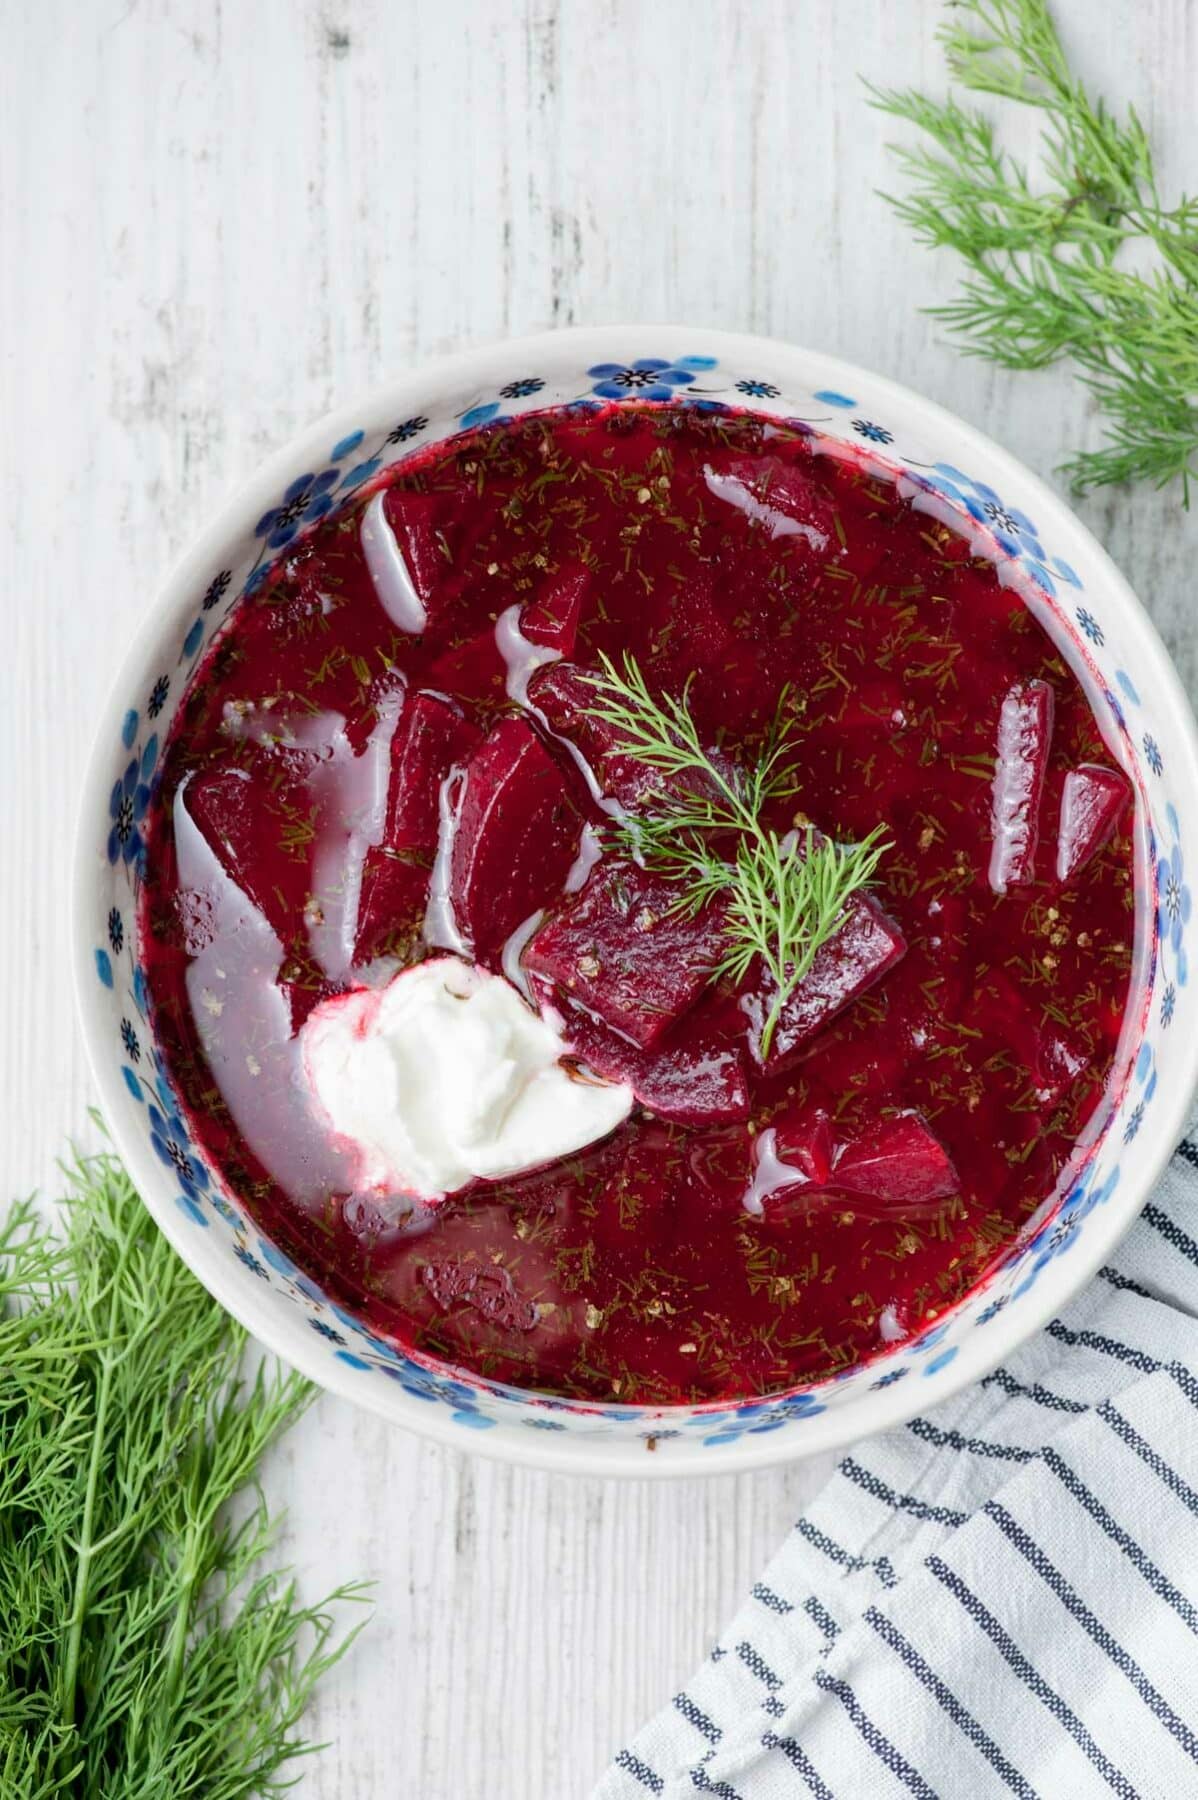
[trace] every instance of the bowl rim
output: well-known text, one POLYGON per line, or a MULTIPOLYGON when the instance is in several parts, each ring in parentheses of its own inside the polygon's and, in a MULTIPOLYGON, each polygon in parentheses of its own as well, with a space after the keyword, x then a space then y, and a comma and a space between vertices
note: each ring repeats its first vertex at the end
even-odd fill
MULTIPOLYGON (((777 338, 678 324, 570 326, 491 342, 419 362, 373 383, 369 391, 306 425, 238 482, 162 578, 109 688, 88 753, 74 833, 71 909, 72 971, 85 1055, 116 1150, 158 1226, 193 1273, 259 1343, 321 1387, 436 1441, 518 1465, 580 1474, 662 1478, 741 1472, 822 1455, 904 1422, 987 1375, 1087 1285, 1137 1218, 1184 1131, 1198 1084, 1198 1039, 1171 1042, 1171 1054, 1189 1062, 1172 1104, 1155 1120, 1157 1129, 1128 1147, 1135 1173, 1090 1220, 1076 1256, 1051 1262, 1014 1319, 1007 1312, 960 1346, 951 1362, 920 1380, 867 1390, 846 1405, 803 1418, 801 1430, 740 1437, 716 1449, 678 1437, 664 1456, 646 1454, 645 1440, 525 1430, 514 1419, 468 1435, 444 1413, 333 1360, 317 1337, 273 1311, 254 1307, 248 1287, 228 1280, 230 1259, 207 1234, 190 1231, 165 1189, 170 1183, 142 1135, 124 1130, 121 1079, 100 1027, 104 997, 93 980, 94 892, 97 881, 95 822, 106 808, 112 746, 118 739, 132 677, 161 637, 164 619, 222 557, 223 545, 247 532, 299 467, 378 411, 404 411, 406 395, 492 375, 499 358, 559 355, 569 343, 593 345, 594 357, 674 350, 686 336, 724 357, 801 364, 804 384, 850 391, 865 384, 871 400, 887 399, 913 428, 947 429, 988 473, 1006 474, 1030 490, 1038 505, 1085 539, 1108 597, 1132 627, 1154 678, 1156 703, 1176 718, 1189 762, 1189 786, 1198 791, 1198 731, 1188 694, 1150 616, 1103 546, 1065 500, 1010 452, 939 403, 860 365, 777 338)), ((646 1408, 647 1426, 657 1417, 668 1432, 668 1411, 646 1408)))

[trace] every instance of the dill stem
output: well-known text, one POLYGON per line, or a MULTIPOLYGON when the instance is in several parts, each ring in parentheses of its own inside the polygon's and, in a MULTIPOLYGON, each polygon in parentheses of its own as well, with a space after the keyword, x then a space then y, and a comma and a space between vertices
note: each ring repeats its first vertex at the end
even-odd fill
POLYGON ((75 1547, 76 1572, 66 1646, 60 1702, 60 1721, 66 1730, 76 1730, 77 1688, 83 1629, 90 1593, 91 1564, 98 1547, 94 1538, 95 1516, 115 1364, 119 1359, 114 1347, 117 1330, 122 1278, 132 1239, 126 1236, 112 1278, 100 1379, 97 1388, 80 1535, 75 1547))

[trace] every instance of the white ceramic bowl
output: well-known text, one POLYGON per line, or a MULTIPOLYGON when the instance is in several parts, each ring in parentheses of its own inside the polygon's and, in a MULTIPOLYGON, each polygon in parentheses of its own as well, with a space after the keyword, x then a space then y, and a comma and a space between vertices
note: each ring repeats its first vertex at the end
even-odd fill
POLYGON ((1186 696, 1149 619, 1100 546, 1054 493, 998 446, 919 395, 847 364, 773 341, 678 326, 568 330, 460 354, 405 375, 305 431, 246 482, 170 575, 131 649, 102 723, 85 785, 76 864, 75 961, 80 1013, 92 1068, 115 1141, 155 1219, 202 1281, 260 1340, 316 1381, 398 1423, 515 1461, 606 1475, 728 1472, 819 1452, 905 1420, 991 1369, 1085 1283, 1135 1218, 1184 1126, 1198 1071, 1198 994, 1186 971, 1191 904, 1186 872, 1198 859, 1198 739, 1186 696), (971 534, 1033 607, 1089 690, 1114 752, 1137 785, 1140 904, 1135 984, 1111 1095, 1094 1119, 1088 1163, 982 1290, 883 1359, 798 1392, 741 1404, 663 1408, 571 1403, 539 1397, 395 1351, 330 1302, 259 1230, 190 1141, 158 1059, 135 931, 142 819, 153 788, 158 750, 198 657, 240 596, 260 584, 275 557, 311 522, 414 447, 494 419, 558 403, 594 404, 607 398, 678 399, 711 409, 736 403, 803 423, 832 447, 850 445, 900 473, 915 502, 971 534))

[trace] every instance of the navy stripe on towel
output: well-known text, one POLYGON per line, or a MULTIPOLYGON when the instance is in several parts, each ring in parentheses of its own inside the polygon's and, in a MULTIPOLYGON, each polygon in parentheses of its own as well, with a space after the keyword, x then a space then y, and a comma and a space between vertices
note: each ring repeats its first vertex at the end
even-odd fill
POLYGON ((779 1751, 804 1778, 815 1800, 837 1800, 832 1791, 822 1779, 797 1741, 790 1737, 780 1737, 772 1731, 767 1731, 760 1740, 765 1748, 779 1751))
POLYGON ((991 1501, 983 1509, 1036 1571, 1070 1614, 1122 1673, 1147 1707, 1166 1727, 1191 1758, 1198 1761, 1198 1737, 1174 1711, 1136 1663, 1089 1608, 1028 1534, 999 1502, 991 1501))
POLYGON ((660 1795, 664 1792, 664 1781, 646 1764, 626 1748, 620 1751, 614 1760, 615 1766, 629 1773, 645 1788, 653 1794, 660 1795))
POLYGON ((863 1616, 881 1638, 898 1656, 936 1699, 948 1716, 1020 1800, 1039 1800, 1038 1794, 1002 1753, 978 1722, 891 1621, 874 1607, 869 1607, 863 1616))
POLYGON ((934 1791, 865 1713, 848 1683, 832 1676, 825 1668, 815 1670, 815 1679, 818 1685, 838 1698, 863 1739, 878 1758, 908 1789, 919 1800, 939 1800, 934 1791))
POLYGON ((1084 1726, 1061 1697, 1038 1673, 999 1622, 977 1596, 939 1556, 928 1557, 926 1566, 958 1600, 966 1612, 985 1633, 1012 1669, 1072 1737, 1121 1800, 1143 1800, 1129 1780, 1100 1749, 1084 1726))

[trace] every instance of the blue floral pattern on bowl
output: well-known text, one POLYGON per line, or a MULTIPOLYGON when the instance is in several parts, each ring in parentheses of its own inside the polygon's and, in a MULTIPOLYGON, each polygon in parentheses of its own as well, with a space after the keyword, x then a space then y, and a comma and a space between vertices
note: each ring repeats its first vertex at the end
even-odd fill
POLYGON ((408 406, 313 446, 264 511, 201 572, 177 627, 173 653, 185 671, 174 680, 169 654, 139 677, 111 745, 105 817, 96 819, 96 843, 104 869, 86 953, 110 1028, 107 1057, 118 1078, 106 1097, 122 1147, 142 1142, 169 1178, 178 1221, 220 1252, 224 1264, 268 1297, 276 1320, 298 1319, 309 1355, 291 1335, 294 1360, 370 1389, 380 1410, 389 1410, 378 1384, 463 1432, 527 1426, 546 1445, 581 1438, 622 1438, 665 1459, 698 1445, 714 1463, 752 1443, 801 1443, 804 1433, 859 1398, 920 1374, 909 1410, 930 1404, 932 1386, 964 1349, 1030 1304, 1051 1267, 1074 1252, 1121 1185, 1123 1159, 1139 1141, 1155 1101, 1164 1038, 1188 997, 1188 945, 1193 905, 1186 877, 1182 817, 1192 842, 1198 796, 1169 781, 1186 763, 1176 729, 1140 697, 1153 691, 1150 672, 1138 675, 1142 654, 1104 611, 1102 571, 1088 568, 1074 543, 1067 561, 1019 494, 970 475, 910 432, 885 384, 797 386, 769 362, 767 345, 743 368, 693 342, 614 345, 607 360, 572 363, 567 332, 538 366, 518 352, 489 389, 435 395, 413 386, 408 406), (1037 612, 1096 676, 1108 708, 1108 730, 1137 786, 1154 888, 1139 980, 1143 1024, 1124 1092, 1114 1091, 1104 1123, 1057 1205, 1047 1205, 978 1293, 920 1336, 880 1350, 873 1362, 796 1392, 728 1404, 665 1408, 576 1403, 538 1396, 400 1350, 341 1307, 259 1231, 192 1143, 155 1047, 145 977, 138 963, 136 915, 141 876, 142 822, 152 799, 158 748, 198 657, 231 608, 260 588, 274 563, 320 518, 422 444, 542 406, 673 400, 712 411, 746 403, 808 433, 829 453, 880 463, 905 483, 914 503, 945 517, 1009 570, 1037 612))

